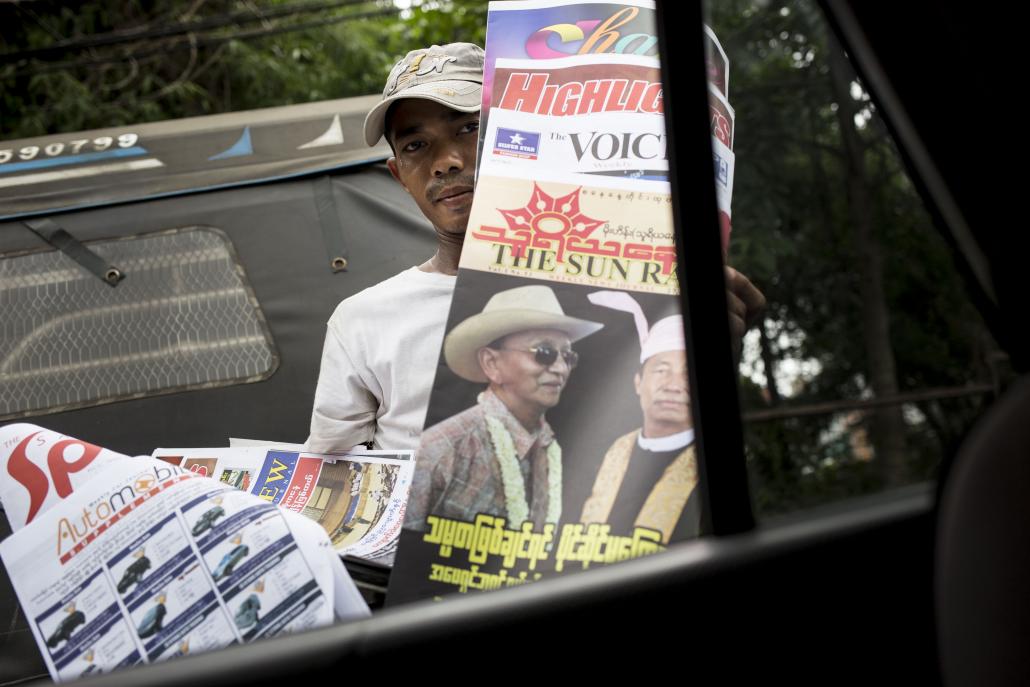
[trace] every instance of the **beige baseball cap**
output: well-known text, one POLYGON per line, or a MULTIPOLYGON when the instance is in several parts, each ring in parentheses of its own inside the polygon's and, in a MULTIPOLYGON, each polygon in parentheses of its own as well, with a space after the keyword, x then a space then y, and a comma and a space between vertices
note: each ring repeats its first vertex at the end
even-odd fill
POLYGON ((483 71, 485 58, 483 49, 471 43, 452 43, 441 46, 433 45, 428 48, 411 51, 392 68, 383 92, 383 99, 367 115, 364 124, 364 136, 368 146, 374 146, 384 134, 386 112, 392 104, 401 98, 420 98, 435 101, 453 109, 464 112, 474 112, 481 109, 483 71))

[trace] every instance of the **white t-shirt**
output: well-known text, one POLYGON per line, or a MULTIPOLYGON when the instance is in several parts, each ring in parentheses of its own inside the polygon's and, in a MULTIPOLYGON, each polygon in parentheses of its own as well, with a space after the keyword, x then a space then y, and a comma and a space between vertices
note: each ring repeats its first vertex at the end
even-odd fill
POLYGON ((456 279, 449 275, 425 272, 414 267, 341 301, 329 320, 315 396, 307 448, 313 452, 341 451, 368 441, 377 449, 417 449, 423 426, 456 279))

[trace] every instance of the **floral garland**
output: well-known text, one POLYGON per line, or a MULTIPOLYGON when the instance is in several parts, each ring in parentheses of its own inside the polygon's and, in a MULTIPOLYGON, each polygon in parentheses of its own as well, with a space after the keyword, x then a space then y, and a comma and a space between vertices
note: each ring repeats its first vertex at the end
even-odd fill
MULTIPOLYGON (((529 509, 525 492, 525 484, 512 437, 500 420, 491 416, 486 416, 487 425, 495 453, 499 462, 506 504, 509 527, 518 527, 529 518, 529 509)), ((548 495, 546 517, 547 523, 557 523, 561 514, 562 464, 562 453, 557 441, 552 441, 548 447, 546 453, 548 464, 548 495)))

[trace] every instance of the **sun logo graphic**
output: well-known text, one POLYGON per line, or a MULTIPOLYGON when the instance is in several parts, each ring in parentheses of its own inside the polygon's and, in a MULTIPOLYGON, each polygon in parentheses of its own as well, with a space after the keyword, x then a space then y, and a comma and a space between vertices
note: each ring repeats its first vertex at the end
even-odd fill
MULTIPOLYGON (((528 232, 530 239, 527 243, 535 247, 551 247, 551 243, 556 243, 556 261, 564 262, 566 243, 570 238, 582 240, 590 236, 596 228, 604 224, 605 220, 593 219, 582 213, 580 206, 580 194, 582 186, 563 196, 550 196, 534 182, 534 188, 530 199, 524 207, 510 210, 497 208, 506 221, 510 230, 518 234, 528 232)), ((512 252, 515 257, 520 257, 527 244, 513 246, 512 252)))

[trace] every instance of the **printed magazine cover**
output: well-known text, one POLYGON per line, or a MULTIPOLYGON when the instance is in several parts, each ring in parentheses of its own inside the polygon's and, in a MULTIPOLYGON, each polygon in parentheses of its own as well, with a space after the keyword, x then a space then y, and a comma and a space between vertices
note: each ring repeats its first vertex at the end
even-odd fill
POLYGON ((392 564, 413 470, 411 452, 369 451, 358 454, 331 456, 263 447, 239 447, 235 448, 204 448, 156 449, 152 456, 254 495, 269 503, 300 514, 319 524, 327 533, 338 554, 392 564))
MULTIPOLYGON (((700 536, 705 528, 693 434, 673 223, 653 3, 633 1, 619 3, 555 2, 490 3, 477 185, 452 301, 387 599, 388 604, 512 586, 662 551, 668 544, 700 536)), ((732 182, 732 111, 727 100, 728 62, 709 31, 709 72, 714 74, 712 131, 721 207, 728 217, 732 182)))
POLYGON ((652 64, 657 65, 658 52, 654 4, 652 0, 624 0, 620 2, 596 2, 569 0, 562 2, 529 0, 517 3, 491 2, 489 11, 484 74, 481 131, 485 130, 493 103, 494 80, 497 75, 495 61, 500 58, 540 61, 542 68, 551 60, 566 58, 580 59, 583 65, 593 64, 596 58, 611 54, 652 58, 652 64))

